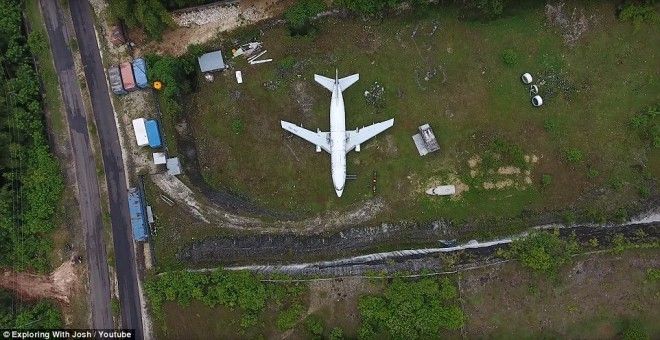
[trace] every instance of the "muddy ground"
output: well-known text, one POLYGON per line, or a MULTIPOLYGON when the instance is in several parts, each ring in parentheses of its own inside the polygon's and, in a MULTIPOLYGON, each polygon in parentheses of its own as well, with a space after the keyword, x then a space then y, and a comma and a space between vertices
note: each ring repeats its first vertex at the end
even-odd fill
MULTIPOLYGON (((383 251, 388 244, 397 244, 402 233, 421 244, 425 242, 433 247, 444 247, 438 239, 443 236, 449 236, 445 227, 437 226, 418 230, 410 229, 400 230, 394 226, 391 231, 370 232, 354 229, 325 237, 276 236, 226 237, 200 241, 179 252, 179 260, 190 266, 244 264, 260 263, 264 265, 255 269, 262 272, 284 272, 291 275, 342 276, 361 275, 368 271, 375 271, 389 273, 401 271, 446 270, 456 265, 468 266, 480 263, 497 261, 496 251, 507 244, 500 244, 486 247, 462 250, 448 254, 429 254, 421 252, 385 258, 380 256, 363 257, 299 266, 292 265, 282 269, 277 265, 288 264, 290 260, 295 258, 296 263, 341 257, 357 251, 367 253, 370 249, 383 251)), ((567 240, 573 237, 582 245, 586 245, 593 239, 598 239, 598 247, 611 247, 614 235, 621 234, 629 241, 637 243, 657 242, 660 232, 660 222, 646 224, 624 225, 608 227, 594 226, 578 226, 559 229, 560 235, 567 240)))

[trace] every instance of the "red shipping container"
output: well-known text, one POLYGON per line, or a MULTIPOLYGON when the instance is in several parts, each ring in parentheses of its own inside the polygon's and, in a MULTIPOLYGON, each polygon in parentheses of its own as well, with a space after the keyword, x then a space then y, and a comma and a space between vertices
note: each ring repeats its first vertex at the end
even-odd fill
POLYGON ((121 64, 120 65, 121 75, 123 86, 126 91, 133 91, 137 89, 133 73, 132 66, 130 62, 125 62, 121 64))

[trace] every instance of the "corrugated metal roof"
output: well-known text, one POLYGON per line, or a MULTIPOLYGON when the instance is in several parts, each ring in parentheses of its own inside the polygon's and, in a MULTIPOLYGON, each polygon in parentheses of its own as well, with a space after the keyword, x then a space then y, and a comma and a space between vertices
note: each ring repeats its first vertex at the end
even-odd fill
POLYGON ((111 66, 108 70, 108 76, 112 91, 114 93, 118 95, 126 94, 127 92, 124 90, 121 78, 119 67, 115 65, 116 66, 111 66))
POLYGON ((129 210, 133 232, 133 236, 135 240, 140 241, 145 241, 148 235, 145 215, 146 216, 142 203, 141 197, 139 191, 135 188, 129 188, 128 200, 129 210))
POLYGON ((133 73, 134 73, 137 86, 141 88, 147 88, 148 84, 146 69, 146 61, 142 58, 138 58, 133 61, 132 65, 133 69, 133 73))
POLYGON ((180 162, 177 156, 173 158, 171 158, 167 159, 166 165, 168 174, 173 176, 178 175, 181 173, 181 169, 180 162))
POLYGON ((215 51, 213 52, 207 53, 203 55, 198 58, 199 65, 202 72, 210 72, 225 69, 226 67, 222 56, 221 51, 215 51))
POLYGON ((153 120, 147 120, 145 124, 147 137, 150 147, 155 148, 159 148, 162 144, 161 137, 157 121, 153 120))
POLYGON ((137 145, 140 146, 144 146, 149 144, 149 142, 146 129, 145 120, 144 118, 137 118, 139 119, 134 119, 132 122, 136 139, 137 145))

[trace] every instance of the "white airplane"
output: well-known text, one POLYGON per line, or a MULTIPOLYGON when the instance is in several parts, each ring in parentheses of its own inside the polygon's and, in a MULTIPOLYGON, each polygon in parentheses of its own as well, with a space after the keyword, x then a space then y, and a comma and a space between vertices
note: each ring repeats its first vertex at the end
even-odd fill
POLYGON ((359 79, 359 73, 339 79, 336 70, 336 79, 332 79, 314 74, 315 81, 332 92, 330 111, 330 132, 322 132, 318 129, 314 132, 285 121, 281 121, 282 128, 316 145, 316 152, 327 151, 331 156, 331 168, 333 184, 338 197, 342 195, 346 179, 346 154, 352 150, 360 152, 360 145, 393 125, 394 119, 389 120, 351 131, 346 131, 344 103, 342 93, 345 90, 359 79))

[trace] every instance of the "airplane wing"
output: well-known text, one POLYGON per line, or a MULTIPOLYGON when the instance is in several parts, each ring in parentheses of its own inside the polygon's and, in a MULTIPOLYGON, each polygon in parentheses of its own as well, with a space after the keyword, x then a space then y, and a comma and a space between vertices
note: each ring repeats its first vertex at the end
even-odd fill
POLYGON ((329 132, 314 132, 303 128, 294 124, 285 121, 281 121, 282 128, 304 139, 320 148, 329 153, 330 153, 331 149, 328 136, 329 136, 329 132))
POLYGON ((347 153, 354 149, 363 143, 389 128, 393 125, 395 119, 391 119, 386 121, 378 123, 353 131, 347 131, 347 135, 346 152, 347 153))

